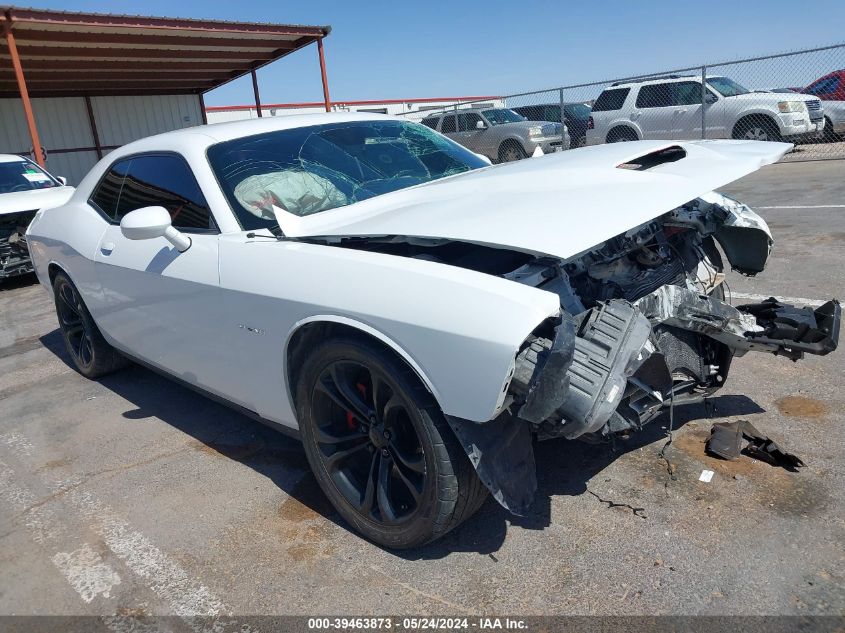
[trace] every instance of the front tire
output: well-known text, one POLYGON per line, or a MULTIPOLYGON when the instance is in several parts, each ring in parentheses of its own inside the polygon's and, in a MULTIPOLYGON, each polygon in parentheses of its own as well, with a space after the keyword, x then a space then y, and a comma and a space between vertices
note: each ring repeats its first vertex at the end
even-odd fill
POLYGON ((776 124, 768 116, 762 115, 750 115, 738 121, 731 136, 735 139, 739 139, 763 141, 774 141, 778 142, 782 141, 782 137, 776 124))
POLYGON ((528 157, 523 147, 515 141, 505 141, 500 147, 498 152, 499 162, 512 162, 526 158, 528 157))
POLYGON ((64 272, 58 272, 54 277, 53 286, 55 305, 61 333, 67 350, 76 368, 84 376, 92 380, 128 365, 128 360, 106 342, 93 320, 76 287, 64 272))
POLYGON ((487 493, 434 399, 420 382, 415 373, 389 351, 369 339, 350 336, 336 336, 321 343, 303 363, 296 391, 298 418, 307 458, 321 488, 342 517, 365 537, 382 546, 399 549, 419 546, 443 536, 477 510, 487 493))

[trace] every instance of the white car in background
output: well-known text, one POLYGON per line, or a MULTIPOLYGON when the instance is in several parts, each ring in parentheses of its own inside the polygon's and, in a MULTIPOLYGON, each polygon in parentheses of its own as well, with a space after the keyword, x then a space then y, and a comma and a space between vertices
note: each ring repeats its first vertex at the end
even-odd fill
MULTIPOLYGON (((593 105, 587 128, 587 145, 614 142, 654 139, 698 139, 702 137, 702 85, 700 77, 669 75, 633 82, 617 82, 604 89, 593 105)), ((745 139, 763 141, 797 141, 821 137, 825 122, 822 102, 814 96, 765 92, 751 92, 727 77, 708 76, 705 97, 705 139, 745 139)))
POLYGON ((25 238, 25 231, 38 210, 60 205, 66 202, 74 191, 73 187, 66 186, 64 179, 54 177, 31 160, 18 155, 0 154, 0 282, 8 278, 32 272, 33 268, 30 259, 25 238))
POLYGON ((62 337, 78 371, 91 379, 117 369, 130 358, 217 397, 252 416, 300 437, 318 482, 339 513, 363 535, 387 547, 414 547, 440 537, 478 509, 489 491, 506 509, 525 514, 537 484, 531 438, 578 437, 609 440, 637 429, 671 404, 699 399, 724 385, 732 357, 753 350, 799 358, 805 353, 827 354, 837 345, 840 309, 834 300, 813 311, 769 301, 737 308, 724 303, 721 247, 732 267, 752 276, 763 270, 772 242, 768 227, 750 208, 711 191, 781 158, 790 145, 754 142, 646 142, 590 148, 496 166, 423 125, 376 115, 335 113, 260 119, 180 130, 141 140, 115 150, 94 167, 65 206, 38 213, 27 232, 39 280, 54 295, 62 337))

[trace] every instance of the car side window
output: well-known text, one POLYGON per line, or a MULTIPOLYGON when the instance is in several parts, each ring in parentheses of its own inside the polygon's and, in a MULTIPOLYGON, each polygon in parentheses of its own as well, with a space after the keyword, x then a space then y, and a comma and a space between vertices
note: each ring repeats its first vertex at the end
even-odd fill
POLYGON ((459 131, 471 131, 476 130, 477 123, 482 120, 479 114, 473 113, 465 113, 458 116, 458 125, 459 131))
POLYGON ((561 122, 560 114, 561 114, 559 105, 554 105, 552 106, 545 106, 545 112, 543 118, 539 120, 554 122, 561 122))
POLYGON ((170 213, 173 226, 180 229, 212 229, 216 227, 207 203, 189 166, 182 158, 170 154, 137 156, 131 159, 121 190, 116 210, 113 219, 118 222, 128 213, 134 210, 149 206, 162 206, 170 213))
POLYGON ((839 79, 834 77, 832 78, 828 78, 817 82, 808 88, 806 92, 816 95, 822 95, 830 92, 834 92, 834 88, 839 79))
POLYGON ((426 126, 432 129, 436 130, 439 117, 429 117, 422 120, 421 123, 426 126))
POLYGON ((701 90, 702 92, 702 86, 700 82, 680 82, 671 84, 672 100, 672 105, 678 106, 693 105, 700 105, 702 101, 701 90))
POLYGON ((99 183, 92 194, 90 201, 95 205, 107 216, 112 220, 114 220, 120 193, 131 159, 126 159, 117 162, 108 170, 99 183))
POLYGON ((592 108, 592 112, 619 110, 624 105, 631 88, 618 88, 603 91, 599 96, 592 108))
POLYGON ((456 132, 456 124, 454 115, 447 115, 443 120, 441 126, 441 133, 452 133, 456 132))
POLYGON ((670 84, 663 83, 661 84, 655 84, 645 85, 641 87, 637 96, 636 103, 636 108, 648 108, 667 107, 671 105, 670 84))

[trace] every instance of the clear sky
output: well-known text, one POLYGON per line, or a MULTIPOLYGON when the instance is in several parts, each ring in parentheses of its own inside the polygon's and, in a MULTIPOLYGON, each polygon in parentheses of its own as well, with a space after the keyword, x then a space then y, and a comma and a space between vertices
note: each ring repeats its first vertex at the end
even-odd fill
MULTIPOLYGON (((43 8, 182 17, 324 25, 334 28, 325 45, 332 100, 346 100, 503 94, 651 72, 691 65, 845 42, 845 0, 816 0, 810 3, 781 0, 644 0, 639 2, 618 0, 545 1, 487 0, 480 3, 428 0, 382 2, 319 0, 254 0, 221 2, 193 0, 126 2, 102 0, 25 0, 18 4, 43 8)), ((311 46, 258 71, 263 103, 320 100, 321 92, 316 46, 311 46)), ((736 69, 736 79, 758 83, 751 88, 809 84, 827 66, 845 67, 845 50, 818 55, 812 59, 770 63, 754 79, 744 78, 742 69, 736 69)), ((250 103, 252 95, 250 79, 243 78, 206 95, 207 105, 250 103)))

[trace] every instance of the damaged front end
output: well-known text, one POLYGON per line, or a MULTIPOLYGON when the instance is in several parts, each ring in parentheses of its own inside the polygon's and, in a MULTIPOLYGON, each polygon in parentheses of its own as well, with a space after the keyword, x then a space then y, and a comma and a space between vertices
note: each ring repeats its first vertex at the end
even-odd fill
POLYGON ((558 437, 601 440, 637 430, 671 404, 695 401, 716 392, 726 381, 732 358, 757 350, 798 360, 806 353, 824 355, 836 349, 842 313, 835 299, 816 309, 788 306, 772 298, 761 303, 733 306, 726 303, 723 267, 719 246, 733 269, 750 276, 763 270, 772 242, 766 223, 746 206, 720 195, 711 193, 568 260, 535 259, 504 276, 560 295, 562 315, 539 326, 516 355, 505 412, 494 421, 508 432, 497 435, 496 459, 484 458, 484 445, 491 443, 487 426, 452 419, 452 423, 480 475, 500 503, 518 515, 526 511, 536 487, 530 432, 520 432, 524 426, 541 439, 558 437))
POLYGON ((0 214, 0 281, 10 277, 31 273, 33 269, 25 237, 25 231, 36 214, 36 210, 0 214))

